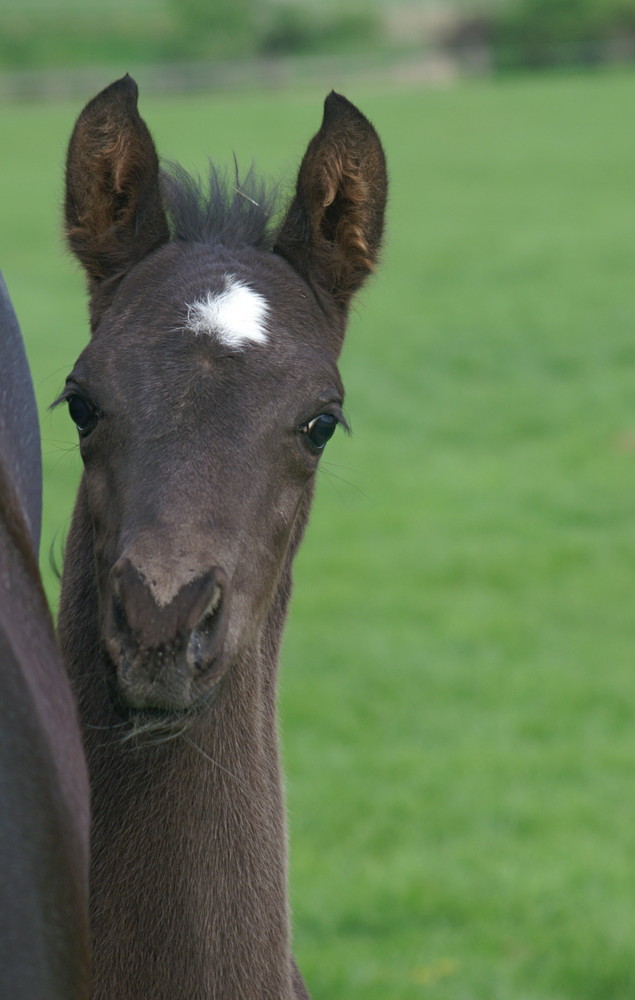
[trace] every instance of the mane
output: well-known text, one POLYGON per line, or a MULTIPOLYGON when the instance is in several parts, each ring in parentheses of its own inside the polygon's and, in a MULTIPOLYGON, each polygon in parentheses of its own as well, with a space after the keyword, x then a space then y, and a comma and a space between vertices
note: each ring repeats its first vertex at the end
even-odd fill
POLYGON ((169 221, 172 239, 188 242, 218 242, 230 246, 246 244, 262 249, 271 249, 275 241, 276 227, 275 219, 278 209, 278 191, 255 175, 252 167, 243 179, 239 177, 237 165, 232 175, 210 163, 207 180, 193 176, 177 163, 162 164, 161 180, 163 200, 169 221))

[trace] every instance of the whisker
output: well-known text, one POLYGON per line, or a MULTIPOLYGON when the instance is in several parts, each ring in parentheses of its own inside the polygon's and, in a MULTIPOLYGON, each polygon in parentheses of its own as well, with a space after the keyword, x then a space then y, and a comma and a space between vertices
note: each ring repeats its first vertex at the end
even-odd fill
POLYGON ((69 440, 61 439, 57 440, 49 437, 42 437, 42 444, 51 450, 73 451, 77 447, 76 443, 69 440))
POLYGON ((153 723, 149 723, 144 727, 140 727, 123 736, 120 742, 124 749, 136 750, 148 747, 154 747, 161 746, 175 740, 184 734, 187 728, 187 724, 183 725, 180 729, 174 729, 153 723), (124 745, 128 743, 134 738, 143 736, 143 741, 141 745, 128 747, 124 745))
POLYGON ((122 721, 117 723, 113 723, 109 725, 100 725, 88 723, 84 723, 85 727, 94 730, 101 730, 106 731, 115 729, 123 727, 128 725, 128 721, 122 721))
POLYGON ((71 370, 75 359, 71 358, 66 364, 57 368, 41 378, 38 382, 37 387, 39 391, 43 391, 43 389, 51 379, 60 375, 60 373, 66 373, 71 370))
POLYGON ((341 499, 342 493, 337 488, 335 484, 337 482, 342 483, 354 490, 359 494, 366 499, 368 499, 368 494, 356 484, 335 472, 325 464, 320 466, 318 471, 327 478, 338 494, 341 499))
POLYGON ((371 471, 332 462, 323 460, 321 464, 330 469, 340 469, 348 471, 360 476, 367 476, 371 475, 371 471))
POLYGON ((234 189, 235 193, 242 197, 256 207, 261 209, 261 205, 256 201, 239 188, 240 187, 235 186, 234 189))
POLYGON ((171 725, 164 722, 151 719, 144 723, 137 720, 132 721, 130 730, 121 737, 120 743, 123 744, 129 743, 133 740, 140 737, 151 737, 144 740, 144 745, 157 745, 175 739, 183 733, 187 727, 187 723, 176 731, 171 725))
POLYGON ((196 750, 213 765, 228 775, 245 789, 249 790, 249 786, 237 776, 216 761, 199 746, 187 736, 182 734, 182 739, 196 750))
POLYGON ((72 471, 77 465, 77 459, 79 456, 79 445, 69 445, 68 449, 56 449, 61 452, 55 461, 50 467, 51 471, 56 470, 60 464, 66 459, 70 459, 69 463, 69 467, 72 471))

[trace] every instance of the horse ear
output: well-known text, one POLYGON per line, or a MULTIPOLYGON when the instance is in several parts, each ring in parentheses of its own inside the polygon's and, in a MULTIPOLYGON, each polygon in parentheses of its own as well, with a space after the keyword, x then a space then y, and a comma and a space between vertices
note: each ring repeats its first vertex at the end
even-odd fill
POLYGON ((158 158, 152 137, 137 109, 138 88, 134 80, 128 75, 109 86, 88 103, 78 118, 69 143, 66 170, 65 223, 69 245, 84 267, 93 287, 107 279, 121 276, 151 251, 169 239, 169 230, 160 195, 158 158))
POLYGON ((375 268, 381 243, 387 192, 387 179, 384 153, 375 129, 356 107, 343 97, 332 91, 325 101, 322 127, 310 142, 300 168, 295 195, 278 235, 275 250, 288 260, 310 283, 316 283, 345 309, 351 297, 375 268))

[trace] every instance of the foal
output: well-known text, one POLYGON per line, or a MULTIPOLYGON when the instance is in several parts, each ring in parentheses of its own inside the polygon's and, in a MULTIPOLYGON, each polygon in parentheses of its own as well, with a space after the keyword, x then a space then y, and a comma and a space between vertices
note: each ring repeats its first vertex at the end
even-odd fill
POLYGON ((342 418, 343 392, 336 365, 352 296, 375 266, 382 230, 387 185, 383 152, 374 128, 354 106, 334 92, 326 99, 322 126, 305 153, 292 202, 276 228, 259 189, 238 182, 227 191, 214 170, 206 194, 180 170, 161 179, 153 140, 138 113, 136 84, 125 76, 89 102, 77 121, 68 149, 66 215, 67 239, 88 275, 92 340, 78 360, 62 393, 78 430, 84 470, 67 547, 62 588, 60 636, 83 722, 93 799, 91 910, 95 1000, 286 1000, 308 996, 291 956, 286 876, 286 837, 276 718, 276 679, 280 640, 291 588, 291 564, 306 523, 320 454, 342 418))

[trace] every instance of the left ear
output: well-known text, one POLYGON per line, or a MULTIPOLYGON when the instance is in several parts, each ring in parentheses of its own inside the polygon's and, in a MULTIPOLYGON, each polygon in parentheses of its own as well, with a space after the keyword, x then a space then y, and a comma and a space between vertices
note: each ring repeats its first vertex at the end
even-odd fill
POLYGON ((387 192, 387 178, 384 152, 375 129, 356 107, 343 97, 333 92, 325 100, 323 121, 319 131, 310 142, 300 168, 295 195, 278 235, 274 250, 287 259, 306 280, 326 292, 341 308, 346 309, 352 296, 375 268, 381 243, 387 192))
POLYGON ((127 75, 109 86, 89 102, 78 118, 69 145, 66 169, 65 225, 68 243, 88 274, 91 292, 95 294, 101 284, 122 277, 145 256, 170 238, 160 193, 158 156, 151 136, 137 109, 138 89, 131 77, 127 75))

